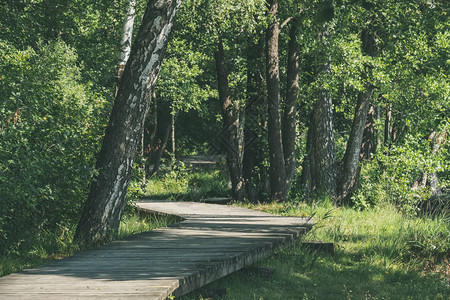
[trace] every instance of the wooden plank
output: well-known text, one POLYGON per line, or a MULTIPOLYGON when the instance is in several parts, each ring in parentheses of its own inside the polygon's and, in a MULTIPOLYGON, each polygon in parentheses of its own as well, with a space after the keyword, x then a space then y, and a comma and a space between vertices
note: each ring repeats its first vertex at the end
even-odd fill
POLYGON ((313 220, 304 218, 285 218, 243 208, 201 203, 179 202, 147 202, 137 204, 140 209, 152 212, 177 215, 185 220, 177 224, 144 233, 77 254, 69 258, 53 262, 40 267, 0 278, 0 299, 164 299, 171 294, 178 296, 186 293, 271 255, 280 247, 291 244, 297 238, 311 228, 313 220))

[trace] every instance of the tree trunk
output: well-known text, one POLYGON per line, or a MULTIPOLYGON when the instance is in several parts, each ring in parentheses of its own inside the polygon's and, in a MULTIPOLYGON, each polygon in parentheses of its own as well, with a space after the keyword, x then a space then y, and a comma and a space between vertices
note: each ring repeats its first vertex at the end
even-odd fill
MULTIPOLYGON (((337 184, 337 167, 334 132, 333 118, 332 101, 330 93, 324 86, 318 89, 317 100, 313 108, 313 149, 315 165, 314 166, 314 180, 317 191, 335 197, 337 184)), ((318 56, 316 71, 318 78, 322 79, 326 73, 331 73, 331 65, 329 55, 322 51, 318 56)), ((325 41, 329 39, 328 28, 319 34, 321 40, 325 41)), ((324 49, 326 48, 324 44, 324 49)))
MULTIPOLYGON (((379 150, 382 144, 382 143, 378 129, 379 128, 374 126, 374 132, 376 143, 374 148, 372 152, 377 154, 378 148, 379 150)), ((381 109, 379 105, 376 105, 374 109, 375 109, 375 118, 377 122, 377 124, 380 124, 381 118, 381 109)), ((370 108, 369 111, 370 113, 370 108)))
POLYGON ((277 0, 272 0, 268 2, 270 3, 269 13, 273 18, 272 22, 268 27, 266 33, 266 69, 267 75, 266 79, 267 83, 268 109, 268 135, 269 151, 270 173, 271 200, 279 202, 286 200, 286 173, 282 140, 280 106, 279 68, 278 43, 280 30, 277 15, 278 4, 277 0))
MULTIPOLYGON (((438 196, 443 193, 439 183, 439 179, 436 170, 430 174, 423 172, 421 177, 413 183, 411 189, 414 190, 420 187, 422 189, 426 187, 428 180, 430 185, 431 195, 434 196, 438 196), (420 185, 419 183, 420 180, 420 185)), ((432 150, 432 154, 435 155, 438 153, 441 145, 445 142, 447 131, 443 131, 441 134, 437 135, 436 131, 433 131, 428 137, 427 139, 430 143, 432 150)))
MULTIPOLYGON (((376 146, 374 133, 375 107, 370 105, 373 92, 375 87, 370 82, 367 78, 366 78, 365 91, 358 94, 358 101, 355 109, 355 113, 351 130, 344 157, 343 169, 340 178, 338 189, 338 197, 339 201, 348 201, 358 185, 360 173, 360 167, 359 163, 362 156, 370 157, 370 153, 374 150, 376 146), (365 148, 362 154, 362 148, 365 148)), ((378 51, 375 37, 371 26, 362 29, 360 36, 362 44, 362 52, 368 55, 374 57, 378 51)), ((370 76, 372 66, 366 65, 365 77, 370 76)))
POLYGON ((384 143, 387 144, 391 141, 392 136, 393 132, 392 119, 392 106, 389 104, 386 110, 384 134, 384 143))
POLYGON ((162 139, 158 139, 157 143, 156 148, 152 156, 153 168, 151 175, 152 176, 156 175, 159 171, 160 168, 162 155, 166 148, 169 137, 171 126, 169 122, 165 127, 162 137, 162 139))
POLYGON ((75 233, 74 239, 77 243, 87 246, 107 241, 117 236, 120 222, 125 203, 125 198, 130 180, 134 158, 142 133, 144 120, 149 105, 147 96, 153 88, 159 72, 173 23, 173 19, 180 4, 180 0, 172 1, 149 1, 141 26, 119 85, 119 90, 112 111, 96 166, 98 174, 92 183, 89 195, 75 233))
POLYGON ((132 42, 132 37, 133 29, 135 14, 135 10, 136 0, 130 0, 128 4, 127 14, 123 26, 123 30, 120 49, 119 64, 118 72, 117 77, 117 83, 116 87, 115 96, 117 96, 119 85, 120 80, 130 55, 132 42))
POLYGON ((370 158, 370 154, 374 152, 375 141, 374 140, 375 133, 374 129, 375 125, 374 120, 375 122, 374 115, 374 106, 370 106, 369 111, 368 109, 367 115, 366 122, 361 145, 360 154, 360 161, 363 161, 364 159, 368 159, 370 158))
POLYGON ((266 111, 265 93, 264 82, 265 78, 264 55, 264 35, 261 34, 257 42, 250 44, 247 50, 247 102, 245 112, 245 149, 243 163, 243 172, 245 180, 246 195, 251 202, 255 203, 263 200, 263 196, 265 192, 265 179, 262 172, 267 168, 263 164, 265 155, 264 146, 264 142, 266 111))
POLYGON ((156 97, 156 93, 154 92, 152 92, 153 108, 154 113, 153 118, 153 122, 154 126, 152 131, 150 134, 150 141, 153 142, 155 138, 157 133, 158 119, 158 101, 156 97))
MULTIPOLYGON (((167 147, 172 126, 172 112, 171 103, 167 101, 160 101, 160 105, 157 107, 155 106, 156 111, 155 112, 156 117, 154 121, 156 126, 153 133, 152 132, 153 139, 151 142, 152 146, 148 155, 147 162, 146 172, 149 177, 156 175, 159 171, 161 165, 161 161, 163 154, 167 147)), ((156 100, 156 97, 153 98, 156 100)))
POLYGON ((218 81, 219 100, 222 104, 222 114, 224 125, 221 137, 225 148, 232 187, 232 192, 237 201, 243 201, 245 197, 245 186, 242 171, 242 154, 244 150, 240 135, 241 125, 239 124, 240 118, 240 109, 234 107, 229 91, 228 80, 228 73, 225 55, 223 47, 223 42, 221 38, 219 38, 218 49, 215 55, 217 77, 218 81))
POLYGON ((171 145, 173 157, 174 160, 176 156, 176 152, 175 135, 175 125, 176 113, 174 108, 172 109, 171 118, 171 141, 172 145, 171 145))
POLYGON ((160 124, 158 126, 158 111, 159 107, 158 104, 158 100, 155 92, 151 92, 151 99, 153 106, 149 112, 154 120, 150 123, 151 127, 151 131, 148 131, 148 150, 146 159, 145 174, 150 177, 152 173, 151 164, 152 164, 153 156, 158 146, 158 142, 157 135, 160 124))
POLYGON ((357 187, 360 171, 360 167, 359 165, 361 148, 368 112, 373 91, 373 87, 370 83, 366 85, 366 89, 364 92, 360 92, 358 96, 358 102, 355 109, 355 113, 351 130, 344 157, 343 169, 339 186, 339 197, 340 201, 347 201, 357 187))
POLYGON ((297 40, 297 36, 300 24, 300 19, 297 17, 292 20, 289 36, 287 73, 287 84, 285 102, 283 125, 283 130, 282 134, 283 142, 284 159, 286 166, 286 194, 288 194, 291 188, 292 182, 294 178, 296 170, 296 155, 295 155, 297 132, 297 102, 299 87, 299 75, 300 69, 299 64, 300 46, 297 40))
POLYGON ((308 195, 315 189, 315 184, 314 177, 315 179, 314 168, 315 163, 314 156, 314 149, 313 151, 314 143, 314 131, 312 121, 312 114, 309 119, 311 120, 307 135, 306 154, 302 165, 302 169, 301 182, 305 193, 308 195))

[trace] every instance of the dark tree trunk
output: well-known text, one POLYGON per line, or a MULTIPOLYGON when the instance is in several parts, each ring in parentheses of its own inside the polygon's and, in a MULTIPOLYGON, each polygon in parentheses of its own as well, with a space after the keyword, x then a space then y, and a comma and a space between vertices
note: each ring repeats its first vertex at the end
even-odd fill
MULTIPOLYGON (((361 146, 371 99, 374 87, 370 84, 367 84, 366 91, 359 93, 358 98, 358 102, 355 109, 355 113, 351 130, 344 157, 343 169, 341 175, 338 194, 341 201, 347 201, 357 187, 360 171, 359 161, 360 161, 361 146)), ((373 140, 373 137, 369 142, 370 144, 373 140)))
POLYGON ((266 61, 267 75, 266 79, 267 83, 268 111, 268 137, 269 151, 270 173, 271 200, 275 201, 285 201, 286 197, 286 173, 282 140, 280 106, 279 67, 278 44, 280 30, 277 16, 278 2, 273 0, 268 2, 270 3, 269 13, 273 18, 272 22, 268 27, 266 33, 266 61))
POLYGON ((153 107, 154 114, 153 117, 153 122, 154 126, 153 129, 150 134, 150 141, 153 142, 156 136, 158 123, 158 103, 155 92, 152 93, 153 107))
POLYGON ((164 55, 176 11, 180 4, 180 0, 174 1, 166 1, 162 0, 149 2, 135 43, 123 74, 108 125, 96 166, 98 174, 92 183, 90 193, 82 213, 74 238, 79 244, 87 246, 107 241, 117 236, 121 217, 125 203, 125 198, 130 180, 134 159, 143 129, 144 118, 147 112, 149 104, 147 96, 155 84, 164 55))
POLYGON ((169 137, 171 126, 170 122, 169 123, 165 125, 164 131, 162 136, 160 140, 159 137, 157 142, 156 140, 156 146, 155 150, 152 155, 152 159, 153 167, 151 175, 152 176, 156 175, 159 171, 161 164, 161 162, 162 156, 166 148, 169 137))
POLYGON ((148 136, 147 155, 146 159, 145 172, 146 176, 151 176, 152 169, 151 167, 154 154, 158 146, 158 138, 157 134, 158 132, 158 128, 162 125, 158 123, 158 115, 159 115, 158 111, 159 107, 158 104, 158 100, 156 97, 156 93, 152 92, 151 100, 153 104, 153 109, 152 107, 150 113, 153 119, 149 127, 151 126, 151 131, 148 131, 148 136))
POLYGON ((296 171, 296 155, 295 155, 297 132, 297 102, 299 87, 299 73, 300 69, 299 64, 300 46, 297 40, 297 35, 299 30, 300 22, 300 18, 294 18, 292 21, 289 36, 288 54, 287 75, 287 84, 285 102, 283 125, 283 130, 282 134, 283 142, 284 159, 286 166, 286 193, 289 193, 296 171))
MULTIPOLYGON (((378 128, 374 126, 374 130, 375 140, 376 142, 372 151, 372 153, 376 153, 380 148, 382 144, 381 138, 380 137, 379 130, 378 128)), ((374 107, 375 113, 375 117, 377 124, 379 124, 381 120, 381 109, 379 105, 377 105, 374 107)), ((369 111, 370 113, 370 108, 369 111)), ((381 98, 381 95, 380 96, 381 98)))
POLYGON ((375 134, 375 125, 374 110, 374 106, 370 106, 369 110, 367 114, 366 122, 361 145, 360 157, 360 161, 362 161, 370 158, 370 154, 374 152, 375 150, 375 140, 374 142, 375 134))
POLYGON ((263 163, 266 154, 264 150, 265 144, 265 133, 266 111, 265 90, 264 44, 264 35, 260 35, 258 42, 250 44, 247 50, 247 102, 245 112, 245 149, 243 163, 243 172, 245 180, 246 195, 251 202, 255 203, 262 200, 264 194, 268 192, 265 189, 265 180, 266 168, 263 163))
MULTIPOLYGON (((368 158, 375 147, 374 133, 374 106, 370 105, 373 92, 375 87, 366 79, 365 91, 359 93, 352 126, 344 157, 343 168, 338 188, 338 196, 340 201, 348 201, 358 186, 360 171, 360 166, 359 164, 361 157, 365 155, 368 158), (365 148, 362 153, 362 148, 365 148)), ((378 53, 376 42, 371 26, 363 29, 360 36, 362 44, 362 51, 366 54, 373 57, 378 53)), ((366 66, 365 77, 369 77, 371 72, 371 66, 366 66)))
POLYGON ((165 152, 171 131, 172 123, 172 117, 171 104, 167 101, 160 101, 160 105, 154 109, 156 109, 155 116, 156 114, 155 123, 157 126, 154 130, 153 137, 154 137, 151 143, 152 146, 148 155, 148 162, 146 170, 148 176, 154 176, 159 172, 161 164, 161 160, 164 152, 165 152))
POLYGON ((374 111, 374 106, 370 106, 367 115, 366 122, 361 145, 360 157, 360 161, 366 160, 370 158, 370 154, 373 153, 374 149, 375 124, 374 111))
POLYGON ((218 49, 215 55, 217 77, 218 81, 219 100, 222 104, 222 114, 224 125, 221 136, 226 153, 228 166, 232 185, 232 192, 237 201, 243 201, 245 197, 245 186, 242 171, 242 155, 243 151, 242 136, 240 135, 241 125, 239 124, 240 118, 240 108, 235 109, 229 93, 228 78, 228 73, 225 54, 224 52, 222 39, 219 37, 218 49))

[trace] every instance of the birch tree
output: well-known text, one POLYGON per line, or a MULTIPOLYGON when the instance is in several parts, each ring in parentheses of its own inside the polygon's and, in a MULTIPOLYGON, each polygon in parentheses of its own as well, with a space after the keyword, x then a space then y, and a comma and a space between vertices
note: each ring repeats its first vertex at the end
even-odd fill
POLYGON ((173 23, 174 17, 182 0, 160 0, 158 1, 149 1, 143 19, 137 38, 131 50, 130 57, 125 67, 103 142, 96 166, 98 173, 92 184, 89 196, 83 210, 75 235, 74 240, 82 245, 90 245, 110 240, 118 234, 119 225, 125 202, 125 198, 130 181, 135 153, 140 141, 145 116, 149 106, 147 95, 152 89, 157 79, 173 23))
POLYGON ((135 17, 135 12, 136 0, 130 0, 128 4, 127 14, 124 21, 121 41, 120 48, 119 62, 117 78, 117 82, 116 91, 115 95, 117 96, 119 84, 121 78, 127 62, 129 58, 131 50, 132 38, 134 21, 135 17))

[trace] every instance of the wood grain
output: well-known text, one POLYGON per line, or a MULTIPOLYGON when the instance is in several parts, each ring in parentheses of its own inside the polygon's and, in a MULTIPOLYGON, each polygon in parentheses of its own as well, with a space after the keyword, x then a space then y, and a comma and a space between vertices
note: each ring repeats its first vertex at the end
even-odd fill
POLYGON ((170 295, 180 296, 269 256, 282 246, 288 245, 312 227, 313 220, 305 218, 280 217, 265 213, 238 207, 201 203, 185 202, 146 201, 137 204, 139 209, 147 212, 176 215, 184 219, 180 223, 143 233, 90 250, 32 269, 0 278, 0 299, 165 299, 170 295))

